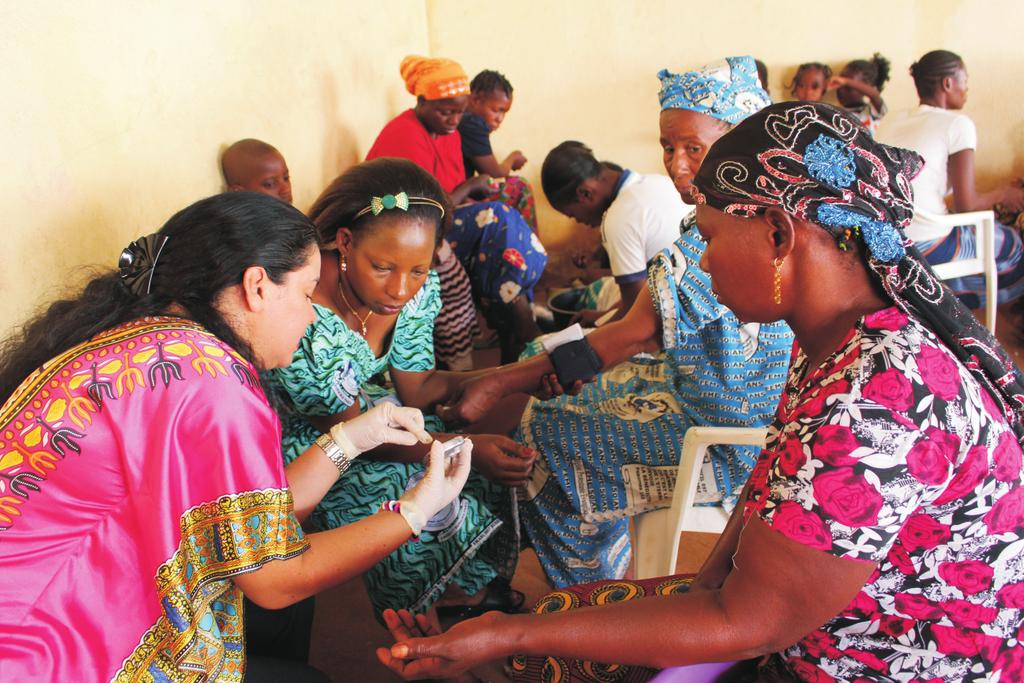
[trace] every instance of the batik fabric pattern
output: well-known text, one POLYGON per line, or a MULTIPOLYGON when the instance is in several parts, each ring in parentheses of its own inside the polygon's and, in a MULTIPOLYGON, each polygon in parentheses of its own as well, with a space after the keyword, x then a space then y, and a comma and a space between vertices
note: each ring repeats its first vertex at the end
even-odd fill
POLYGON ((470 204, 456 209, 452 227, 446 239, 469 275, 477 301, 506 305, 522 294, 532 301, 534 288, 545 268, 548 258, 545 248, 529 225, 518 211, 500 202, 489 201, 470 204))
POLYGON ((657 75, 661 83, 659 101, 663 111, 669 109, 684 109, 707 115, 733 125, 771 103, 770 95, 761 87, 754 59, 748 56, 736 56, 716 61, 694 70, 678 74, 663 68, 657 75))
MULTIPOLYGON (((661 319, 663 351, 656 357, 637 356, 604 372, 578 394, 548 401, 530 400, 514 438, 541 453, 527 487, 519 516, 549 580, 557 587, 624 576, 631 554, 627 517, 669 505, 685 432, 691 426, 755 427, 770 424, 784 383, 793 337, 786 324, 742 325, 713 295, 709 277, 697 266, 705 245, 690 222, 677 242, 652 260, 648 270, 649 293, 661 319)), ((759 448, 719 446, 709 449, 699 490, 700 502, 732 508, 753 467, 759 448)))
POLYGON ((1021 447, 1000 406, 939 339, 915 319, 892 306, 862 318, 835 354, 814 369, 798 348, 767 443, 753 474, 745 516, 758 515, 773 529, 806 546, 846 559, 877 563, 877 569, 845 610, 784 652, 790 668, 807 681, 855 680, 920 681, 1018 681, 1024 676, 1024 646, 1021 629, 1024 618, 1024 496, 1021 447))
MULTIPOLYGON (((378 358, 360 334, 351 330, 332 310, 315 304, 316 320, 304 335, 289 367, 267 373, 266 382, 281 412, 284 431, 282 445, 285 462, 290 462, 307 449, 319 434, 304 416, 329 416, 341 413, 357 402, 363 411, 382 401, 400 402, 392 389, 384 386, 383 375, 390 369, 408 372, 423 372, 433 369, 433 321, 440 307, 438 277, 433 271, 420 291, 406 304, 397 318, 388 349, 378 358)), ((417 542, 407 542, 363 575, 367 590, 378 617, 384 609, 408 609, 419 613, 429 607, 452 581, 473 595, 499 574, 510 576, 516 560, 514 550, 492 538, 511 513, 512 490, 493 483, 473 471, 459 498, 429 522, 417 542)), ((424 468, 421 464, 379 461, 359 457, 326 494, 309 519, 319 531, 354 523, 375 513, 383 500, 398 499, 423 476, 424 468)), ((427 416, 427 430, 444 431, 439 419, 427 416)))
POLYGON ((242 596, 231 577, 258 569, 271 560, 292 558, 309 547, 295 517, 276 443, 281 429, 248 361, 195 323, 175 318, 147 318, 115 328, 59 355, 27 378, 0 410, 0 574, 1 680, 242 681, 245 663, 242 596))
MULTIPOLYGON (((645 598, 672 595, 687 592, 694 575, 678 575, 637 581, 622 580, 598 582, 567 587, 553 592, 540 599, 534 607, 534 613, 541 614, 566 611, 589 606, 599 606, 645 598)), ((548 683, 644 683, 654 677, 659 671, 648 667, 601 663, 552 657, 530 657, 518 655, 510 658, 509 665, 512 680, 521 683, 541 682, 548 683)))
POLYGON ((487 200, 499 202, 517 210, 535 234, 538 230, 534 193, 530 184, 520 176, 509 176, 505 178, 493 179, 490 185, 491 193, 487 200))

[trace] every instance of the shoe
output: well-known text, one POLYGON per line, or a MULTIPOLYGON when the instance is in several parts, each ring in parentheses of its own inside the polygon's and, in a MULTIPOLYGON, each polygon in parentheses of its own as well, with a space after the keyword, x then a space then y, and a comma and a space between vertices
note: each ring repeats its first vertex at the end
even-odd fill
POLYGON ((512 589, 507 579, 496 579, 488 584, 484 598, 481 602, 470 605, 459 605, 441 606, 437 608, 439 618, 454 620, 462 620, 479 616, 489 611, 501 611, 507 613, 517 613, 521 610, 525 601, 525 596, 522 592, 512 589))

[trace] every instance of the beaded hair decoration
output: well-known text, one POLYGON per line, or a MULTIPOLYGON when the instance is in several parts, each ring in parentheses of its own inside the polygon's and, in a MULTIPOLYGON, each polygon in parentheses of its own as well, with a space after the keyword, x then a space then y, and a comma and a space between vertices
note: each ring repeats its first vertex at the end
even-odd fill
POLYGON ((353 218, 357 219, 367 214, 378 215, 386 210, 400 209, 406 212, 411 205, 427 205, 436 207, 441 213, 441 218, 444 218, 445 210, 442 204, 435 200, 427 197, 411 196, 404 192, 392 195, 388 194, 381 197, 375 196, 371 198, 370 204, 359 211, 353 218))

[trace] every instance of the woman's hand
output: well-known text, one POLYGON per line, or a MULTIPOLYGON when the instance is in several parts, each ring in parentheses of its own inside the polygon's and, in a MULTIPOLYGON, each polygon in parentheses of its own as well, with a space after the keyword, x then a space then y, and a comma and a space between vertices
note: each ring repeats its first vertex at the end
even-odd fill
POLYGON ((559 381, 556 373, 550 373, 542 376, 540 386, 531 394, 541 400, 547 400, 558 397, 565 394, 572 396, 578 395, 582 390, 585 383, 581 380, 577 380, 567 388, 562 386, 559 381))
POLYGON ((437 440, 431 446, 426 474, 414 487, 403 494, 399 501, 406 501, 422 512, 426 520, 430 519, 459 495, 468 477, 472 459, 473 442, 467 438, 458 453, 450 459, 445 458, 443 444, 437 440))
POLYGON ((376 652, 379 660, 396 674, 406 680, 452 677, 482 664, 506 656, 501 647, 501 641, 492 630, 507 616, 499 612, 489 612, 477 618, 457 623, 444 634, 438 633, 421 614, 414 616, 405 610, 384 610, 383 617, 397 644, 389 648, 378 648, 376 652))
POLYGON ((412 445, 418 443, 430 443, 434 439, 424 430, 424 419, 421 411, 415 408, 400 407, 388 402, 383 402, 351 420, 334 425, 330 430, 331 437, 342 449, 349 458, 354 458, 362 453, 386 443, 405 445, 412 445))
POLYGON ((436 407, 435 412, 445 423, 454 424, 460 424, 476 422, 484 416, 505 394, 504 390, 500 383, 491 380, 491 375, 475 376, 466 380, 455 390, 447 403, 436 407))
POLYGON ((468 186, 468 191, 467 195, 470 199, 477 200, 485 200, 491 193, 490 185, 492 181, 492 177, 487 174, 479 174, 466 181, 468 186))
POLYGON ((1024 190, 1019 179, 1005 188, 1002 199, 998 202, 1004 208, 1016 213, 1024 211, 1024 190))
POLYGON ((527 163, 527 159, 520 150, 516 150, 510 153, 506 159, 506 163, 508 163, 511 170, 516 171, 522 168, 527 163))
POLYGON ((601 310, 581 309, 574 314, 570 320, 570 324, 579 323, 584 327, 594 327, 597 320, 608 314, 609 310, 601 310))
POLYGON ((472 437, 475 443, 474 468, 491 481, 507 486, 516 486, 525 483, 529 476, 537 456, 537 452, 505 436, 489 434, 476 434, 472 437))

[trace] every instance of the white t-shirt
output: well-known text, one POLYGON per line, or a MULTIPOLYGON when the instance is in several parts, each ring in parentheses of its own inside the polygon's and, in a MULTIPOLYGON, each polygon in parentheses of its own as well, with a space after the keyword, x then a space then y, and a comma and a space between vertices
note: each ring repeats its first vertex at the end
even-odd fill
POLYGON ((601 226, 602 242, 609 256, 611 271, 618 282, 628 282, 646 277, 647 262, 663 249, 669 247, 679 238, 681 220, 690 209, 681 199, 673 183, 667 176, 656 174, 642 174, 630 172, 615 199, 607 210, 601 226))
MULTIPOLYGON (((925 159, 925 166, 913 181, 915 209, 934 214, 948 214, 944 199, 951 191, 948 180, 947 167, 949 156, 967 149, 977 149, 977 129, 969 117, 955 110, 948 110, 922 104, 915 109, 890 115, 879 124, 877 138, 883 143, 916 151, 925 159)), ((916 217, 906 231, 909 237, 916 242, 940 239, 949 234, 950 228, 916 217)))

